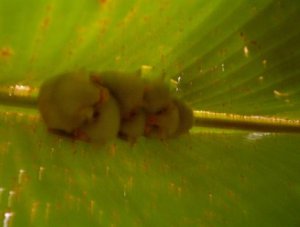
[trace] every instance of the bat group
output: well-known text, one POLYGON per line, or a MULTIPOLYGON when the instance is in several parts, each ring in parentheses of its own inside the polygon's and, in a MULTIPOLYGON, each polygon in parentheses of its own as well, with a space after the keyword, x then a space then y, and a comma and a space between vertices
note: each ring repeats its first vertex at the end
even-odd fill
POLYGON ((41 87, 38 98, 38 107, 44 121, 49 129, 69 136, 75 139, 98 143, 105 143, 117 137, 133 142, 141 136, 163 139, 175 137, 182 134, 187 133, 194 123, 193 111, 185 102, 181 100, 172 93, 169 84, 163 79, 158 77, 152 78, 144 78, 139 70, 133 73, 127 73, 112 71, 99 72, 101 73, 85 72, 76 72, 68 73, 54 77, 44 82, 41 87))

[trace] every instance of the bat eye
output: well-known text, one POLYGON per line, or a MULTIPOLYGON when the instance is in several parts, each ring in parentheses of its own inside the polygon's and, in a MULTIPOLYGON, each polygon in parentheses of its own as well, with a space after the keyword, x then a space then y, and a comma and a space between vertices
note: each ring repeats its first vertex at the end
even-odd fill
POLYGON ((158 115, 162 114, 167 111, 167 108, 165 107, 163 108, 156 113, 158 115))
POLYGON ((137 112, 135 110, 131 112, 130 111, 129 118, 133 118, 137 116, 137 112))
POLYGON ((161 108, 161 109, 156 112, 156 115, 160 115, 165 113, 171 109, 173 109, 173 108, 172 104, 169 103, 167 104, 161 108))
POLYGON ((95 110, 93 114, 93 119, 97 119, 100 115, 100 112, 96 110, 95 110))
POLYGON ((152 129, 156 131, 162 130, 160 129, 162 128, 158 125, 152 125, 152 129))

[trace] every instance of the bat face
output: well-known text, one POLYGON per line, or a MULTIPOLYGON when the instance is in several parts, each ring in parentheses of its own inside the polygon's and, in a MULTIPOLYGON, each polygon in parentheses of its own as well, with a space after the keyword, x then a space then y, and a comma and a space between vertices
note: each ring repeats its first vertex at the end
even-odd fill
POLYGON ((80 136, 83 136, 84 140, 86 140, 95 143, 103 144, 117 137, 120 127, 120 113, 117 101, 111 95, 105 102, 101 103, 95 107, 94 117, 94 121, 88 123, 79 128, 80 136))
POLYGON ((136 113, 129 118, 125 119, 122 119, 120 131, 119 133, 120 137, 132 142, 136 141, 138 137, 142 136, 144 135, 146 120, 146 116, 144 112, 145 111, 140 110, 140 111, 136 113))
POLYGON ((149 114, 147 120, 146 132, 146 136, 150 137, 154 137, 162 139, 168 138, 174 136, 178 128, 179 122, 179 114, 178 107, 172 102, 169 103, 169 104, 157 113, 155 114, 149 114))

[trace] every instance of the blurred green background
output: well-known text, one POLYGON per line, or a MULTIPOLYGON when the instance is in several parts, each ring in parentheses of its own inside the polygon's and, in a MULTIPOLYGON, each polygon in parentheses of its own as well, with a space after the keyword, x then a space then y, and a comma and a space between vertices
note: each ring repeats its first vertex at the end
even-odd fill
MULTIPOLYGON (((72 141, 49 134, 40 119, 37 111, 0 105, 0 226, 79 226, 300 226, 300 135, 262 133, 204 129, 176 139, 161 141, 141 138, 134 146, 117 139, 103 147, 72 141)), ((234 1, 216 0, 153 0, 46 0, 42 1, 0 0, 0 88, 17 94, 20 86, 38 87, 45 79, 66 71, 81 69, 132 71, 144 65, 153 66, 154 73, 166 75, 178 82, 177 93, 195 109, 230 113, 278 116, 294 119, 300 119, 300 33, 298 22, 300 18, 300 2, 293 0, 238 0, 234 1)), ((29 95, 36 90, 25 90, 20 95, 29 95)))

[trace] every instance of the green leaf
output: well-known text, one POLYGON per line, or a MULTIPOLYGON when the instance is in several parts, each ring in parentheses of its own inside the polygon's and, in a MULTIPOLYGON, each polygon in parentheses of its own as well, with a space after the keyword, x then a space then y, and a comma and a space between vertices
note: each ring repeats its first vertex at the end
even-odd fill
POLYGON ((48 133, 36 110, 18 107, 23 99, 12 99, 17 107, 6 107, 8 97, 31 97, 36 95, 35 87, 39 87, 42 82, 60 73, 81 69, 96 71, 113 70, 132 72, 144 65, 153 66, 155 73, 178 81, 177 93, 195 109, 229 113, 277 116, 293 119, 300 119, 300 78, 299 74, 300 46, 300 31, 297 23, 300 18, 300 4, 293 0, 280 1, 270 0, 252 1, 248 0, 226 1, 179 0, 175 1, 117 0, 38 1, 2 0, 0 4, 0 211, 0 222, 5 226, 294 226, 300 225, 299 211, 300 207, 300 140, 298 134, 284 134, 249 132, 221 129, 194 128, 191 134, 164 141, 142 138, 134 145, 119 140, 100 146, 74 141, 48 133))

